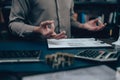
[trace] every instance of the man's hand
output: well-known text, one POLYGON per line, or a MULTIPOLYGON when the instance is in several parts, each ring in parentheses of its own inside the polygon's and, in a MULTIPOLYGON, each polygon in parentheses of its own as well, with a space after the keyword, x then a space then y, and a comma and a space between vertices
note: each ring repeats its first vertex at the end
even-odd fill
POLYGON ((40 33, 46 38, 51 38, 60 39, 68 37, 64 34, 66 34, 65 31, 62 32, 58 34, 54 31, 55 29, 54 21, 52 20, 49 20, 41 22, 40 26, 34 28, 34 32, 40 33))
POLYGON ((91 20, 87 22, 84 24, 83 23, 83 28, 91 31, 97 31, 103 29, 106 25, 106 23, 102 23, 99 19, 93 19, 95 20, 91 20), (97 26, 97 24, 98 24, 98 25, 97 26))
POLYGON ((60 32, 62 33, 56 34, 55 32, 51 35, 52 37, 51 38, 59 39, 66 38, 68 37, 65 35, 67 33, 64 31, 60 32))

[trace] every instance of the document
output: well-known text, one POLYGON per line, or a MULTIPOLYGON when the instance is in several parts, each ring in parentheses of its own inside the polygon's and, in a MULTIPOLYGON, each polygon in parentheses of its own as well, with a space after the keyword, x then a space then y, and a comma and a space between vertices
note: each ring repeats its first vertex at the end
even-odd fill
POLYGON ((117 41, 112 43, 113 44, 115 45, 115 50, 119 52, 120 52, 120 35, 117 41))
POLYGON ((50 73, 38 75, 29 76, 23 77, 23 80, 116 80, 115 74, 117 73, 112 69, 104 65, 99 66, 92 67, 77 69, 68 71, 64 71, 60 72, 50 73))
POLYGON ((120 35, 117 41, 112 43, 112 44, 119 45, 120 47, 120 35))
POLYGON ((80 47, 78 48, 92 47, 111 47, 112 45, 105 43, 104 42, 99 40, 95 40, 94 38, 76 38, 74 39, 47 39, 49 49, 50 48, 73 48, 80 47))

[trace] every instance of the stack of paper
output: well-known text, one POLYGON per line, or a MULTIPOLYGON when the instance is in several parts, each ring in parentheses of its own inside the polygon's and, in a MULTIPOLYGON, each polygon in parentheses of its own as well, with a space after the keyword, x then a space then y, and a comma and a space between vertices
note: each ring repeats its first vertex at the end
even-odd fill
POLYGON ((51 48, 71 48, 78 47, 82 48, 91 47, 111 47, 112 45, 105 43, 104 42, 99 40, 95 40, 94 38, 76 38, 78 39, 74 38, 76 39, 58 39, 60 40, 56 39, 49 39, 47 40, 48 44, 48 47, 51 48))

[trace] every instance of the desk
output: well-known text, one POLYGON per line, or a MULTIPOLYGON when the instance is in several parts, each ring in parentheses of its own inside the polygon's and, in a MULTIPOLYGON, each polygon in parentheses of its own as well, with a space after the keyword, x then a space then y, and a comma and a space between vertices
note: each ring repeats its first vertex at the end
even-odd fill
MULTIPOLYGON (((1 63, 0 66, 0 72, 6 72, 4 71, 9 72, 9 71, 12 72, 38 72, 42 73, 51 72, 63 70, 67 70, 77 68, 86 67, 95 65, 99 65, 102 63, 98 62, 94 62, 81 60, 75 60, 74 64, 72 66, 58 69, 58 70, 51 68, 52 67, 48 65, 44 62, 27 63, 1 63)), ((78 50, 80 50, 79 48, 67 49, 48 49, 46 42, 47 41, 42 42, 36 41, 37 42, 33 41, 35 42, 31 41, 1 41, 0 44, 0 50, 32 50, 30 49, 35 50, 40 50, 42 51, 41 55, 41 59, 45 59, 44 58, 46 54, 51 54, 57 52, 65 52, 72 53, 74 54, 78 52, 78 50)))
POLYGON ((40 80, 38 79, 43 80, 116 80, 116 76, 115 78, 116 72, 115 71, 108 67, 104 65, 99 65, 101 66, 96 66, 85 68, 76 69, 67 71, 56 72, 54 73, 40 74, 28 76, 24 76, 23 79, 24 80, 40 80))

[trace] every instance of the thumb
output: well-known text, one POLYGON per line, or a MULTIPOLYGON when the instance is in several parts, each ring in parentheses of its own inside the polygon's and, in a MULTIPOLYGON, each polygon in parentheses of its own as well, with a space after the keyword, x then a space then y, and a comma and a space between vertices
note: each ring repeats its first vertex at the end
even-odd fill
POLYGON ((40 23, 41 28, 42 27, 47 27, 45 26, 50 25, 54 23, 54 21, 52 20, 46 20, 48 21, 44 21, 40 23))
POLYGON ((92 21, 95 23, 99 21, 100 20, 97 18, 92 21))
POLYGON ((54 33, 55 27, 54 23, 51 23, 51 29, 54 33))

